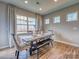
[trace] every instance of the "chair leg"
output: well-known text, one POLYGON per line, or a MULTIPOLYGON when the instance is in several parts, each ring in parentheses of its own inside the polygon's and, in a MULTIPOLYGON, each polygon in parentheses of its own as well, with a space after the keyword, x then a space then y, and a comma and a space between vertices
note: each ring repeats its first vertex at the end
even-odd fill
POLYGON ((16 59, 19 59, 19 51, 16 50, 15 53, 16 59))
POLYGON ((30 56, 32 56, 32 48, 30 48, 29 53, 30 51, 30 56))
POLYGON ((19 51, 17 51, 17 59, 19 59, 19 51))
POLYGON ((17 51, 18 53, 17 49, 15 52, 15 56, 17 56, 17 51))

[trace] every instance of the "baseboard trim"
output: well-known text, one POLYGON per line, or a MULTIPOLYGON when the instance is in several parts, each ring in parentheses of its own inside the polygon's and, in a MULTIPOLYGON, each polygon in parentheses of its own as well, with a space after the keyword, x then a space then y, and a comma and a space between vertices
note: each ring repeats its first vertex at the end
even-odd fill
POLYGON ((3 50, 9 48, 13 48, 15 46, 9 47, 11 46, 3 46, 5 47, 0 47, 0 50, 3 50))
POLYGON ((2 46, 4 47, 0 47, 0 51, 1 50, 8 48, 11 48, 8 46, 2 46))
POLYGON ((53 41, 60 42, 66 44, 77 47, 79 47, 79 45, 77 44, 71 43, 64 41, 59 40, 55 40, 53 41))

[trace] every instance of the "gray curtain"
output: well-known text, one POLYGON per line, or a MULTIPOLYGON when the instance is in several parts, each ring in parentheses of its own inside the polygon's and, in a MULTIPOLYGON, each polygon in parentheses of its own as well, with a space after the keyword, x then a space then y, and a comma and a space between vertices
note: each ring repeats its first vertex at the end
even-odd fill
POLYGON ((11 48, 13 45, 13 40, 11 34, 14 33, 15 33, 15 7, 12 5, 8 5, 7 8, 8 16, 7 14, 8 22, 8 33, 9 45, 11 48))
POLYGON ((42 21, 43 19, 41 15, 35 14, 36 16, 36 28, 38 31, 43 30, 43 26, 42 28, 43 25, 42 23, 44 23, 42 21))

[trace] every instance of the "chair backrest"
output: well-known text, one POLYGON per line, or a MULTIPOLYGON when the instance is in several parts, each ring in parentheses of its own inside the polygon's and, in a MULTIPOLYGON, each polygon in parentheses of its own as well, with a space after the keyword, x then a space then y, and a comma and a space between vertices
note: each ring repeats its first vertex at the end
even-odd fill
POLYGON ((29 35, 33 35, 33 31, 28 31, 27 34, 29 35))
POLYGON ((19 45, 19 41, 17 39, 15 34, 12 34, 15 45, 18 50, 20 46, 19 45))
POLYGON ((31 39, 32 35, 26 34, 20 34, 18 35, 17 36, 17 40, 18 40, 20 44, 24 44, 29 43, 27 42, 31 39))

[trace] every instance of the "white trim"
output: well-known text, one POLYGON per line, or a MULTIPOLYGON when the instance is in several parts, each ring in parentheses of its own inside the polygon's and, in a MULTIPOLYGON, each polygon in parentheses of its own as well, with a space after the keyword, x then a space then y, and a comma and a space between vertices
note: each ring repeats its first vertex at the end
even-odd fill
POLYGON ((77 47, 79 47, 79 45, 77 44, 72 43, 64 41, 58 40, 53 40, 59 42, 66 44, 77 47))
POLYGON ((2 46, 4 47, 0 47, 0 49, 9 48, 9 46, 2 46))

